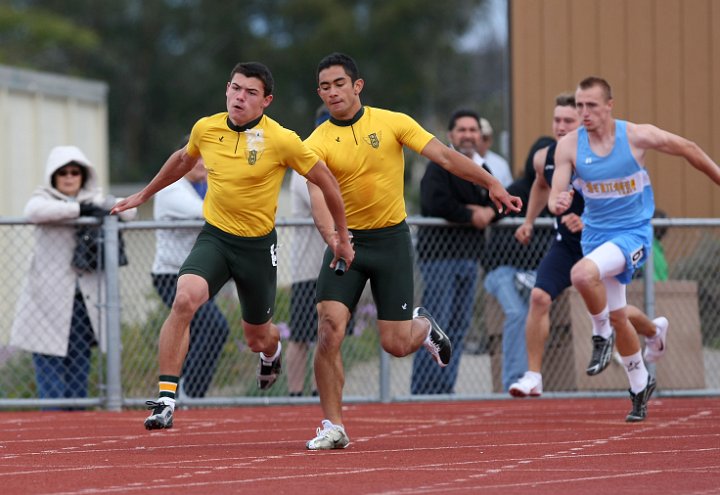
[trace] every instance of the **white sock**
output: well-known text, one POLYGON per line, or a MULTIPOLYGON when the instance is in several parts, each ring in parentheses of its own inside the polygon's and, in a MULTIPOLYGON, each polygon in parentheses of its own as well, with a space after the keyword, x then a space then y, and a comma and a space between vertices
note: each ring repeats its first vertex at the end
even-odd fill
POLYGON ((599 314, 595 315, 591 315, 592 325, 592 333, 606 339, 610 337, 612 333, 612 327, 610 326, 609 313, 609 309, 607 304, 604 309, 599 314))
POLYGON ((269 363, 273 362, 279 356, 281 352, 281 343, 282 342, 278 341, 278 345, 276 351, 272 357, 268 357, 264 352, 260 352, 260 354, 261 358, 264 362, 269 363))
POLYGON ((330 429, 336 427, 344 429, 345 428, 341 425, 338 425, 334 424, 330 421, 326 419, 325 419, 321 422, 322 424, 324 429, 330 429))
POLYGON ((640 351, 630 356, 621 356, 622 361, 628 377, 631 391, 635 394, 639 393, 647 387, 649 373, 646 368, 640 352, 640 351))
POLYGON ((161 402, 169 406, 174 413, 175 406, 176 404, 176 400, 168 397, 162 397, 158 399, 158 402, 161 402))

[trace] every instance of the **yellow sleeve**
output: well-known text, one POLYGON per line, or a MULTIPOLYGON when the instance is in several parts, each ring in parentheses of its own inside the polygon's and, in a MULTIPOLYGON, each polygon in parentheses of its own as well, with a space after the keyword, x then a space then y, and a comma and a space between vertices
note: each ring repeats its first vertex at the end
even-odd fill
POLYGON ((398 141, 419 154, 435 136, 426 130, 416 121, 411 117, 402 113, 395 113, 397 126, 395 126, 398 141))
POLYGON ((307 147, 323 161, 327 162, 327 155, 325 152, 325 148, 323 145, 323 139, 321 126, 316 128, 313 132, 304 142, 307 147))
POLYGON ((188 143, 186 147, 186 151, 190 156, 194 157, 198 157, 201 155, 199 147, 199 143, 202 136, 207 126, 207 117, 204 117, 196 122, 193 127, 191 131, 190 137, 188 143))
POLYGON ((304 177, 310 170, 318 161, 318 157, 299 137, 294 131, 288 131, 283 148, 286 152, 285 158, 284 162, 304 177))

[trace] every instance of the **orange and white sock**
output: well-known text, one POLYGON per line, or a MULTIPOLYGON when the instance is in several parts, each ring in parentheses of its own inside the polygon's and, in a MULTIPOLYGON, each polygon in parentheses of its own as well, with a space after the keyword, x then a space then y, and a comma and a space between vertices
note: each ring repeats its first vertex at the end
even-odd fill
POLYGON ((159 375, 159 397, 160 401, 170 405, 174 409, 179 380, 179 376, 167 375, 159 375))

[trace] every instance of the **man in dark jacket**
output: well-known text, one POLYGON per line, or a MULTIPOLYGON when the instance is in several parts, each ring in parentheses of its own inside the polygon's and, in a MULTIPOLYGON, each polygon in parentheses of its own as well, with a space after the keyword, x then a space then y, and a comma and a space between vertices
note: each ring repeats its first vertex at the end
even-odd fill
MULTIPOLYGON (((479 264, 484 242, 482 231, 494 217, 494 211, 486 189, 453 175, 435 163, 430 162, 421 183, 421 215, 443 218, 449 222, 466 225, 462 227, 455 226, 421 227, 418 234, 418 263, 424 279, 423 304, 434 316, 439 325, 444 328, 453 344, 454 358, 446 368, 438 368, 430 357, 423 352, 414 355, 411 389, 412 394, 446 394, 453 393, 463 349, 463 342, 471 321, 473 305, 477 285, 479 264)), ((479 115, 470 110, 457 110, 450 118, 448 129, 448 140, 453 148, 479 163, 483 160, 476 152, 477 143, 481 138, 479 115)))

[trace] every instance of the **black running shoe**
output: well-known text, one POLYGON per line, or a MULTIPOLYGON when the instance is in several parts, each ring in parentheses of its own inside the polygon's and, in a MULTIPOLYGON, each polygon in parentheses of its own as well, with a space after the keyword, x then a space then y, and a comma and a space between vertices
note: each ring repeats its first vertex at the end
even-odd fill
POLYGON ((611 360, 615 339, 614 331, 610 337, 606 339, 597 335, 592 336, 592 341, 593 347, 591 359, 586 370, 587 375, 596 375, 602 372, 607 367, 611 360))
POLYGON ((413 318, 420 317, 427 319, 431 323, 430 338, 424 342, 424 346, 431 354, 440 367, 444 367, 449 364, 452 354, 452 345, 450 340, 434 319, 426 309, 422 307, 416 307, 413 313, 413 318))
POLYGON ((257 384, 259 389, 263 390, 267 390, 274 384, 281 373, 282 366, 281 365, 281 353, 273 362, 266 362, 260 357, 259 363, 257 369, 257 384))
POLYGON ((644 420, 647 415, 647 404, 656 386, 656 381, 650 374, 648 377, 648 382, 645 389, 636 394, 629 390, 632 403, 632 411, 626 416, 626 422, 639 422, 644 420))
POLYGON ((145 428, 149 430, 156 429, 172 428, 173 424, 173 408, 165 402, 147 400, 146 405, 153 411, 146 419, 144 423, 145 428))

